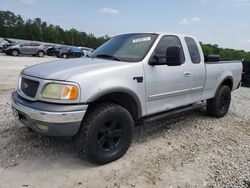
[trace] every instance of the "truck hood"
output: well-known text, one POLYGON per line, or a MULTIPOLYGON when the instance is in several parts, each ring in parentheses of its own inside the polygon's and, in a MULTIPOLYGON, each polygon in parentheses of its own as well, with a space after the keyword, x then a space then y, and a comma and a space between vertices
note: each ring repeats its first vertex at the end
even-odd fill
POLYGON ((98 70, 106 68, 111 67, 123 66, 130 63, 108 60, 93 58, 95 59, 89 58, 74 58, 76 59, 60 60, 43 63, 31 66, 23 70, 22 73, 23 74, 27 75, 44 79, 48 79, 65 81, 66 80, 70 77, 75 76, 79 74, 84 72, 88 72, 94 70, 98 70))

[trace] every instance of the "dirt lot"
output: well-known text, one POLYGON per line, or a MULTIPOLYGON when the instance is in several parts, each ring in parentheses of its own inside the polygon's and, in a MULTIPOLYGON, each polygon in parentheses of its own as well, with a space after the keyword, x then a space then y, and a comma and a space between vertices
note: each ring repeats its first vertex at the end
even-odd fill
POLYGON ((128 152, 122 159, 104 166, 97 166, 80 159, 71 138, 51 138, 39 136, 28 130, 13 118, 10 105, 10 94, 15 89, 19 72, 23 68, 37 63, 54 60, 56 58, 15 57, 0 56, 0 171, 0 187, 94 187, 98 188, 103 187, 197 187, 250 187, 250 89, 242 88, 234 92, 231 107, 228 115, 221 119, 215 119, 207 116, 203 109, 186 113, 182 116, 163 121, 155 122, 136 128, 134 141, 128 152))

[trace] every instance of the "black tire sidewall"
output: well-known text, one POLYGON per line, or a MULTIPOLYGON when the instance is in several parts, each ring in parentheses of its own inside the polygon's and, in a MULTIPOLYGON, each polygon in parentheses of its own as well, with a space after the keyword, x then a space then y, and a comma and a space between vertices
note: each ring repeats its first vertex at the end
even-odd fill
POLYGON ((222 117, 226 115, 229 109, 231 101, 231 89, 227 86, 222 86, 219 91, 216 98, 216 111, 217 117, 222 117), (221 96, 222 95, 224 94, 228 95, 229 99, 228 104, 227 102, 227 106, 223 112, 220 108, 220 104, 221 96))
POLYGON ((87 155, 88 160, 89 160, 98 164, 105 164, 109 162, 113 161, 119 158, 125 154, 131 143, 133 135, 133 122, 132 118, 129 113, 124 109, 120 108, 116 108, 116 110, 112 109, 113 110, 108 110, 99 114, 98 118, 93 121, 92 121, 91 125, 88 130, 88 133, 86 139, 85 148, 87 155), (124 134, 120 144, 119 143, 119 147, 114 150, 115 151, 106 152, 101 149, 97 143, 97 142, 96 138, 99 131, 102 127, 104 122, 108 121, 111 118, 119 119, 121 123, 122 121, 122 126, 124 129, 124 134))
POLYGON ((11 51, 11 55, 14 56, 18 56, 19 53, 17 49, 16 51, 15 49, 11 51), (13 53, 16 52, 16 54, 13 53))
POLYGON ((43 51, 39 51, 38 54, 39 57, 44 57, 45 53, 43 51), (41 56, 41 54, 42 54, 42 55, 41 56))

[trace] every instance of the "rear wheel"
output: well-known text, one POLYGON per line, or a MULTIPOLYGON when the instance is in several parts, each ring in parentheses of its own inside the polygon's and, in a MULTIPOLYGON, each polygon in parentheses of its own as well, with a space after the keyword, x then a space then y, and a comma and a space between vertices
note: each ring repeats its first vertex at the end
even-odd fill
POLYGON ((68 58, 67 54, 63 54, 62 56, 65 60, 66 59, 68 58))
POLYGON ((44 57, 45 53, 42 51, 40 51, 37 53, 38 57, 44 57))
POLYGON ((115 104, 109 103, 105 103, 90 107, 88 112, 84 118, 81 128, 77 136, 77 141, 81 154, 86 156, 89 161, 98 164, 105 164, 113 161, 118 159, 124 155, 128 149, 130 145, 132 140, 133 130, 133 120, 130 114, 127 110, 120 106, 115 104))
POLYGON ((219 90, 215 98, 211 99, 207 101, 207 111, 209 115, 213 116, 218 118, 223 117, 226 115, 230 106, 231 100, 231 90, 228 86, 224 85, 219 90))
POLYGON ((18 56, 19 55, 19 51, 15 49, 11 51, 11 55, 14 56, 18 56))

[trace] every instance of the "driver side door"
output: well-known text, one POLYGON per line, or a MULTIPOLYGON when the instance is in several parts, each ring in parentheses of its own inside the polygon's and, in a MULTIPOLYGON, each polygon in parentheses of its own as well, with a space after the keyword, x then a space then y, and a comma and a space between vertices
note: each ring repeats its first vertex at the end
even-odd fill
POLYGON ((187 61, 186 62, 185 57, 180 39, 176 36, 171 35, 167 35, 162 37, 154 51, 152 56, 156 55, 160 57, 166 56, 166 52, 169 47, 179 47, 181 50, 181 58, 182 64, 177 66, 159 65, 154 65, 154 66, 147 64, 145 66, 146 84, 147 84, 146 88, 147 102, 146 101, 147 109, 147 113, 148 115, 170 110, 174 108, 189 104, 190 103, 189 99, 190 95, 191 81, 191 75, 187 61))

